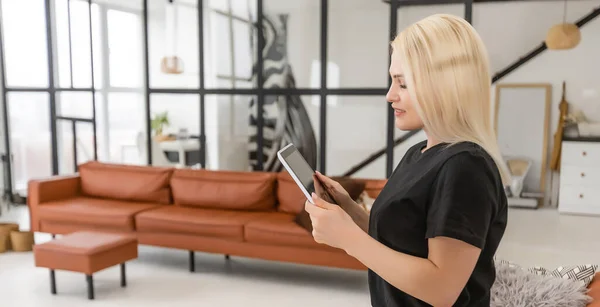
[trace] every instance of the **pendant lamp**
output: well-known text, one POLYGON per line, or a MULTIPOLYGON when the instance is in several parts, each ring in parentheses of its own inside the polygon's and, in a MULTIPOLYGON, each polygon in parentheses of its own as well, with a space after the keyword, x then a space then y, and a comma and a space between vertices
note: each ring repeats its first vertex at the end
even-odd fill
POLYGON ((566 22, 567 10, 567 0, 564 1, 563 21, 561 24, 557 24, 551 27, 547 33, 545 42, 548 49, 555 50, 565 50, 574 48, 578 45, 581 40, 581 35, 579 27, 575 24, 566 22))
POLYGON ((177 27, 178 22, 177 19, 177 7, 173 0, 168 0, 165 9, 165 19, 166 27, 165 32, 166 34, 165 45, 168 49, 165 56, 161 60, 161 71, 166 74, 181 74, 184 70, 184 65, 182 59, 177 54, 177 38, 178 34, 177 27))

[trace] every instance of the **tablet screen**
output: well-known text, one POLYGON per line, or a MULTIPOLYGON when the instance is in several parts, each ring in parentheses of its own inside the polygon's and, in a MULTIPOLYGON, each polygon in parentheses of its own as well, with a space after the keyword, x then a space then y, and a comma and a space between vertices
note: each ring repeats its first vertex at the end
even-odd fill
POLYGON ((314 192, 314 184, 313 177, 314 171, 295 146, 290 146, 280 153, 282 157, 288 165, 291 170, 302 184, 302 186, 308 191, 309 195, 314 192))

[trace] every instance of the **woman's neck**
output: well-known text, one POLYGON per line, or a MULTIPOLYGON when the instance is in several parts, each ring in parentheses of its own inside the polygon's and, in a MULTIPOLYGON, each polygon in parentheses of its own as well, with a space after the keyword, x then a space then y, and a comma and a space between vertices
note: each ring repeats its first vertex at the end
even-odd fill
POLYGON ((422 149, 422 152, 424 152, 430 148, 436 145, 442 143, 436 139, 432 137, 425 131, 425 133, 427 136, 427 143, 426 147, 422 149))

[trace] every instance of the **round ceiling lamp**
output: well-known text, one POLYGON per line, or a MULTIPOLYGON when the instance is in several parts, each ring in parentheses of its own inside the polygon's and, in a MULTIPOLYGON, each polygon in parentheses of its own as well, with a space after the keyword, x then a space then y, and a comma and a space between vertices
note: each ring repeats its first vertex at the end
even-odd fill
POLYGON ((563 23, 555 25, 550 28, 547 34, 545 42, 547 47, 552 50, 565 50, 574 48, 580 43, 581 39, 581 33, 579 28, 576 24, 566 22, 567 8, 567 1, 565 0, 564 4, 564 8, 563 23))

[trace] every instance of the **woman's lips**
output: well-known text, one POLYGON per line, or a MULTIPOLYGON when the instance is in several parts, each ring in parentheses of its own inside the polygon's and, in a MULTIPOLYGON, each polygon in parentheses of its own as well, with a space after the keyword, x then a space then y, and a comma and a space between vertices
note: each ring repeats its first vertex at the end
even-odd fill
POLYGON ((400 109, 394 109, 394 115, 396 116, 400 116, 406 113, 404 110, 400 109))

